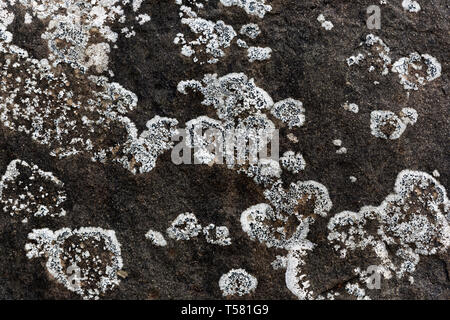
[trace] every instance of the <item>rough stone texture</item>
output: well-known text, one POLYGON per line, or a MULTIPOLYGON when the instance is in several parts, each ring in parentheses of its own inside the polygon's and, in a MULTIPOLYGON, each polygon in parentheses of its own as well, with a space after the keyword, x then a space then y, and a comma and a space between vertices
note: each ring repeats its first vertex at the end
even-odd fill
MULTIPOLYGON (((326 186, 334 205, 327 218, 318 218, 307 238, 318 245, 308 256, 306 268, 315 293, 341 288, 356 276, 351 272, 361 261, 371 260, 371 251, 352 255, 342 260, 327 241, 327 221, 335 214, 344 210, 358 211, 363 205, 379 205, 392 190, 398 173, 404 169, 418 170, 430 173, 437 169, 440 173, 439 181, 445 187, 449 186, 449 69, 448 58, 449 38, 448 3, 444 0, 419 1, 423 10, 416 14, 408 13, 402 9, 400 0, 388 0, 389 4, 382 7, 382 29, 371 31, 366 28, 366 7, 379 1, 272 0, 273 10, 262 19, 251 17, 237 7, 224 8, 218 1, 209 1, 206 19, 223 20, 237 30, 248 21, 258 23, 262 32, 256 40, 258 46, 273 48, 271 60, 249 63, 242 51, 225 49, 227 55, 214 65, 199 65, 182 56, 173 41, 179 30, 185 30, 178 17, 179 8, 174 1, 146 0, 141 11, 151 15, 152 21, 136 28, 136 36, 131 38, 119 37, 118 48, 111 51, 109 66, 116 76, 111 79, 138 95, 138 107, 128 115, 141 131, 147 121, 157 115, 178 119, 181 128, 185 122, 202 115, 214 116, 210 108, 200 105, 201 95, 177 93, 177 82, 188 79, 201 79, 205 73, 227 74, 233 72, 244 72, 277 101, 290 97, 301 100, 306 110, 306 122, 303 127, 291 129, 279 122, 282 152, 289 150, 302 153, 307 163, 306 169, 295 176, 284 170, 282 177, 285 185, 298 180, 315 180, 326 186), (414 51, 431 54, 442 64, 442 76, 409 96, 400 84, 397 75, 387 77, 376 87, 372 82, 381 78, 379 73, 370 74, 363 68, 349 68, 345 60, 357 52, 359 43, 371 32, 381 37, 390 48, 393 61, 414 51), (370 112, 376 110, 400 111, 404 107, 416 108, 420 119, 397 140, 376 139, 370 132, 370 112), (321 13, 335 25, 331 31, 324 30, 316 20, 321 13), (349 153, 340 156, 331 142, 340 138, 349 153), (360 109, 357 115, 341 108, 347 101, 357 103, 360 109), (295 144, 286 138, 292 132, 300 141, 295 144), (349 176, 357 177, 357 183, 350 183, 349 176)), ((87 155, 82 154, 61 160, 50 156, 47 146, 35 144, 27 135, 9 130, 0 125, 0 171, 2 175, 11 160, 20 159, 36 164, 45 171, 50 171, 64 183, 68 199, 66 205, 68 214, 62 218, 31 219, 27 225, 5 213, 0 214, 0 299, 80 299, 51 279, 46 271, 44 260, 28 260, 23 249, 31 229, 91 226, 114 230, 122 247, 123 268, 129 275, 114 289, 102 297, 108 299, 222 299, 218 282, 221 275, 235 268, 244 268, 258 279, 258 289, 245 299, 293 299, 297 298, 286 288, 284 270, 273 270, 271 263, 277 255, 286 255, 286 250, 271 249, 250 239, 242 230, 239 219, 242 212, 253 205, 264 202, 263 188, 245 176, 220 165, 173 165, 169 151, 159 158, 155 169, 145 174, 133 175, 116 163, 92 163, 87 155), (149 229, 164 232, 171 222, 182 212, 193 212, 204 226, 210 223, 229 227, 233 245, 226 247, 212 246, 202 237, 184 242, 169 241, 168 247, 154 247, 144 236, 149 229)), ((372 299, 450 299, 449 254, 422 256, 411 285, 407 280, 383 280, 381 290, 367 290, 372 299)), ((22 24, 24 11, 15 7, 15 22, 7 29, 13 31, 13 43, 28 50, 34 56, 42 58, 48 54, 46 42, 39 37, 45 25, 36 18, 31 25, 22 24)))

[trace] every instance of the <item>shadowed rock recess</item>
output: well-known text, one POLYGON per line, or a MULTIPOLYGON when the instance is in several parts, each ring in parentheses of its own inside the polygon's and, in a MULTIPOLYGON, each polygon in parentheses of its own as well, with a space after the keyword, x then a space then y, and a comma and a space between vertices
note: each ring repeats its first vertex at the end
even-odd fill
POLYGON ((447 0, 343 0, 339 1, 307 0, 0 0, 0 299, 430 299, 450 299, 450 204, 446 191, 450 181, 449 82, 449 9, 447 0), (222 163, 208 147, 209 138, 194 129, 214 129, 221 134, 238 127, 257 134, 251 136, 259 151, 279 138, 280 159, 251 160, 248 153, 239 164, 229 157, 222 163), (186 128, 185 147, 198 164, 176 164, 172 156, 179 146, 171 139, 186 128), (373 4, 379 8, 381 28, 368 29, 367 8, 373 4))

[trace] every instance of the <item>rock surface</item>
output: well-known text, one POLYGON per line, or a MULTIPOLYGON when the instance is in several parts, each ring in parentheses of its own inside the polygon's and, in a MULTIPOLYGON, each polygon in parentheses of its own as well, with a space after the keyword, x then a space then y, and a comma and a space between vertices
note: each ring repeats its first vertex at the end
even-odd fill
MULTIPOLYGON (((224 6, 224 1, 196 1, 204 4, 203 9, 191 1, 181 1, 204 19, 232 26, 236 35, 216 63, 207 63, 208 55, 201 51, 197 62, 181 53, 182 45, 173 42, 181 32, 188 42, 196 36, 180 17, 180 5, 173 1, 144 0, 135 13, 131 4, 123 4, 125 17, 134 24, 135 35, 128 37, 119 18, 105 23, 119 35, 115 43, 99 39, 98 27, 89 26, 90 43, 109 43, 107 68, 103 70, 104 62, 94 63, 84 74, 78 67, 62 61, 51 70, 56 74, 66 73, 68 81, 66 88, 74 92, 73 100, 85 105, 100 88, 88 76, 103 75, 137 96, 137 104, 125 113, 139 134, 148 130, 146 123, 156 116, 177 119, 179 129, 192 119, 204 116, 220 120, 211 106, 202 105, 204 94, 190 90, 185 95, 177 90, 179 82, 192 79, 201 81, 206 73, 221 77, 231 73, 243 73, 276 102, 290 98, 302 101, 306 119, 301 127, 292 127, 267 113, 280 132, 280 153, 291 151, 303 155, 306 166, 299 171, 283 170, 280 177, 284 190, 297 181, 315 181, 326 187, 333 207, 322 215, 312 212, 308 198, 298 198, 300 214, 313 217, 306 239, 315 246, 306 253, 301 271, 306 275, 309 298, 338 294, 337 299, 352 299, 368 296, 372 299, 450 299, 448 236, 449 208, 448 199, 438 206, 447 227, 434 242, 442 244, 437 253, 421 254, 414 271, 401 278, 381 279, 381 289, 368 289, 354 269, 380 264, 380 257, 372 249, 351 251, 343 259, 330 241, 328 224, 331 218, 343 211, 359 212, 363 206, 379 206, 394 189, 397 176, 405 169, 428 173, 439 172, 435 178, 444 189, 450 183, 449 106, 448 57, 449 39, 448 3, 444 0, 420 1, 421 11, 411 13, 403 8, 400 0, 388 0, 384 6, 377 1, 274 0, 265 2, 272 7, 262 18, 248 13, 238 6, 224 6), (390 70, 393 63, 413 52, 434 57, 441 64, 441 76, 431 81, 419 81, 418 90, 405 90, 397 74, 390 70), (402 120, 404 108, 414 108, 419 117, 395 140, 379 138, 371 134, 371 112, 378 110, 392 111, 402 120), (383 47, 366 45, 368 33, 378 36, 391 51, 388 75, 382 75, 384 65, 378 55, 383 47), (246 49, 236 46, 238 38, 255 47, 271 48, 270 58, 250 62, 246 49), (382 29, 368 31, 366 9, 373 4, 381 6, 382 29), (258 24, 261 33, 252 39, 238 33, 241 27, 250 23, 258 24), (352 294, 346 287, 355 283, 366 290, 364 295, 352 294), (349 66, 347 58, 363 53, 366 58, 358 64, 349 66), (334 25, 329 30, 322 27, 316 18, 321 14, 334 25), (147 13, 151 20, 139 25, 134 18, 147 13), (358 112, 349 112, 343 105, 358 104, 358 112), (342 140, 345 152, 333 144, 336 139, 342 140)), ((275 270, 271 264, 278 256, 287 257, 290 249, 269 247, 250 237, 241 227, 241 213, 255 205, 269 202, 263 191, 270 188, 225 165, 174 165, 169 149, 159 152, 154 169, 134 173, 116 160, 114 151, 103 161, 92 161, 93 154, 87 149, 66 157, 52 156, 59 147, 37 140, 18 127, 29 119, 19 118, 15 129, 0 120, 0 177, 13 160, 20 159, 54 175, 65 185, 64 216, 25 217, 3 209, 0 215, 0 299, 79 299, 80 295, 66 288, 47 271, 45 257, 28 260, 25 248, 32 230, 91 227, 114 231, 120 246, 123 270, 119 272, 119 284, 101 294, 104 299, 223 299, 219 280, 232 269, 243 269, 257 280, 257 286, 243 296, 231 295, 226 299, 298 299, 286 283, 285 266, 275 270), (229 231, 230 245, 218 245, 208 242, 201 230, 189 240, 178 241, 169 237, 166 231, 181 213, 193 213, 201 226, 225 226, 229 231), (145 236, 149 230, 158 231, 165 239, 166 245, 155 245, 145 236)), ((52 60, 48 40, 42 38, 55 12, 44 18, 35 17, 35 9, 13 1, 0 0, 6 11, 15 15, 11 24, 0 14, 0 21, 12 35, 11 43, 27 51, 31 58, 52 60), (32 15, 31 24, 24 23, 26 14, 32 15)), ((72 138, 79 134, 83 138, 94 136, 93 143, 104 149, 123 145, 128 138, 123 126, 112 126, 88 134, 89 127, 77 127, 67 135, 72 138)), ((3 84, 19 76, 18 67, 1 74, 0 112, 12 107, 7 100, 13 84, 5 89, 3 84)), ((433 221, 435 212, 419 201, 416 209, 433 221)), ((5 70, 12 53, 0 53, 0 66, 5 70)), ((419 190, 421 196, 439 189, 434 183, 419 190)), ((397 246, 386 245, 389 255, 396 257, 397 246)), ((414 71, 426 78, 427 62, 423 60, 423 69, 414 71)), ((134 167, 135 156, 120 149, 134 167)), ((115 95, 109 100, 102 99, 99 105, 114 104, 115 95)), ((40 78, 34 86, 47 86, 40 78)), ((75 112, 65 122, 79 115, 75 112)), ((47 108, 57 107, 53 101, 47 108)), ((382 130, 393 130, 387 125, 382 130)))

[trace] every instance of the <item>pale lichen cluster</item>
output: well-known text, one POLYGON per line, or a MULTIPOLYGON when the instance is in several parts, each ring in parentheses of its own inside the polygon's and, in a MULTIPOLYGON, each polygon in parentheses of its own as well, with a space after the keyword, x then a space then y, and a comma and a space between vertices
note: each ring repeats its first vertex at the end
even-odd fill
MULTIPOLYGON (((128 38, 136 35, 135 24, 142 25, 151 20, 142 10, 143 0, 101 0, 97 1, 61 0, 10 0, 0 2, 0 122, 5 128, 26 134, 34 141, 49 148, 51 155, 60 159, 83 153, 96 162, 116 162, 134 174, 148 173, 156 167, 158 157, 174 147, 173 136, 180 133, 177 119, 156 116, 146 122, 146 127, 141 133, 129 116, 139 105, 136 94, 110 80, 109 57, 120 36, 128 38), (9 8, 15 4, 25 11, 25 24, 30 25, 37 19, 46 26, 41 36, 50 51, 46 58, 38 59, 25 50, 13 44, 14 36, 9 28, 15 18, 9 8), (127 6, 133 12, 131 22, 125 13, 127 6), (112 25, 121 25, 120 34, 113 30, 112 25)), ((262 188, 266 202, 251 206, 240 215, 241 228, 250 239, 284 254, 276 256, 272 264, 274 270, 285 270, 286 287, 299 299, 333 299, 341 294, 332 290, 325 295, 314 292, 306 266, 308 255, 313 254, 317 245, 308 239, 310 229, 318 219, 324 219, 333 208, 328 188, 316 181, 299 181, 286 186, 282 174, 298 175, 307 168, 302 153, 288 149, 279 160, 261 159, 252 164, 250 152, 239 155, 239 146, 253 141, 257 152, 267 148, 278 127, 299 128, 306 123, 305 109, 301 101, 290 98, 275 103, 269 93, 257 85, 255 80, 242 73, 205 74, 202 80, 185 80, 178 84, 178 92, 186 95, 190 89, 203 95, 202 105, 215 110, 215 117, 204 115, 186 122, 186 146, 194 150, 194 159, 200 164, 223 164, 209 147, 219 137, 204 135, 204 130, 213 129, 226 141, 230 131, 246 132, 246 136, 234 135, 231 151, 226 145, 218 145, 225 156, 227 168, 244 174, 262 188), (236 151, 242 162, 236 163, 236 151)), ((423 172, 406 170, 399 174, 393 193, 378 207, 364 207, 358 212, 343 211, 330 218, 326 236, 343 260, 356 251, 374 251, 384 277, 414 280, 413 275, 421 257, 445 252, 450 245, 449 204, 445 189, 435 178, 423 172)), ((56 231, 36 229, 29 233, 26 248, 28 258, 45 258, 48 272, 57 282, 86 299, 95 299, 119 285, 118 277, 123 267, 120 246, 114 231, 91 227, 75 229, 63 228, 56 231)), ((252 19, 261 19, 273 9, 265 0, 220 0, 219 9, 236 7, 244 10, 251 18, 237 30, 247 40, 239 39, 234 27, 222 20, 212 21, 205 19, 207 0, 176 0, 181 26, 191 33, 179 32, 173 42, 181 47, 181 54, 199 63, 218 64, 226 57, 235 41, 238 48, 245 49, 248 61, 264 63, 273 53, 271 48, 251 45, 264 31, 252 19)), ((66 215, 64 204, 67 198, 63 183, 52 174, 22 160, 13 160, 0 181, 0 202, 4 212, 27 221, 32 217, 61 217, 66 215)), ((429 54, 413 53, 392 63, 393 52, 380 37, 370 33, 360 45, 358 53, 346 60, 348 67, 360 66, 385 76, 396 72, 404 89, 415 91, 441 76, 442 65, 429 54)), ((203 236, 208 244, 229 247, 232 243, 229 228, 209 222, 204 227, 193 213, 187 212, 177 216, 165 231, 168 239, 160 232, 151 229, 144 235, 154 246, 167 247, 171 241, 188 241, 203 236)), ((403 108, 400 113, 378 110, 371 112, 371 131, 373 136, 384 139, 399 139, 409 125, 414 125, 420 116, 413 108, 403 108)), ((243 269, 234 269, 220 277, 219 286, 224 296, 252 294, 257 289, 258 280, 243 269)), ((370 299, 362 285, 369 279, 368 266, 362 265, 353 270, 357 280, 346 284, 343 291, 358 299, 370 299)), ((417 1, 405 1, 401 4, 408 12, 420 12, 417 1)), ((347 149, 339 138, 332 142, 338 154, 347 154, 347 149)), ((330 31, 334 25, 321 14, 317 19, 323 28, 330 31)), ((358 104, 345 102, 342 108, 356 114, 360 111, 358 104)), ((286 137, 295 145, 300 140, 290 131, 286 137)), ((356 184, 357 178, 350 175, 350 181, 356 184)))
POLYGON ((394 140, 399 139, 405 131, 408 125, 413 125, 417 122, 418 118, 418 114, 416 110, 411 108, 403 108, 401 112, 397 115, 390 111, 376 110, 371 113, 371 124, 370 126, 372 135, 378 138, 394 140))
MULTIPOLYGON (((238 34, 233 27, 222 20, 213 21, 203 18, 208 0, 174 0, 179 7, 179 15, 181 24, 189 28, 192 35, 187 35, 186 32, 178 32, 174 40, 175 44, 181 46, 181 54, 191 59, 194 63, 205 64, 216 64, 226 56, 238 34)), ((251 16, 256 16, 262 19, 266 12, 271 11, 271 6, 264 4, 265 0, 220 0, 225 7, 237 6, 242 8, 251 16)), ((236 44, 238 48, 247 49, 247 55, 249 62, 262 61, 267 60, 271 58, 272 49, 268 47, 249 46, 243 39, 237 39, 236 44)), ((258 25, 253 22, 242 25, 239 32, 251 40, 255 40, 261 31, 258 25)))
POLYGON ((67 198, 63 183, 50 172, 45 172, 34 165, 21 160, 14 160, 8 166, 5 173, 0 180, 0 204, 3 205, 3 211, 13 216, 19 216, 25 224, 32 217, 45 217, 43 216, 58 217, 65 216, 66 212, 63 205, 67 198))
MULTIPOLYGON (((231 245, 231 240, 229 231, 226 226, 216 226, 215 224, 211 223, 204 227, 199 222, 196 216, 192 213, 187 212, 179 215, 176 218, 167 229, 166 232, 169 238, 178 241, 187 241, 197 237, 202 233, 205 237, 206 241, 211 244, 223 246, 227 246, 231 245)), ((162 241, 163 237, 162 234, 153 231, 149 231, 146 236, 149 239, 156 245, 158 245, 155 240, 158 240, 160 246, 165 246, 167 243, 162 241)))
POLYGON ((403 0, 402 2, 402 6, 404 10, 414 13, 416 13, 420 11, 421 10, 421 6, 420 5, 417 1, 411 0, 403 0))
POLYGON ((258 282, 256 278, 243 269, 232 269, 227 273, 222 276, 219 281, 219 287, 222 292, 223 296, 229 296, 234 295, 241 296, 246 295, 252 293, 257 288, 258 282))
MULTIPOLYGON (((388 279, 394 276, 400 279, 413 273, 422 256, 432 255, 447 251, 450 245, 450 228, 447 218, 450 208, 450 204, 444 187, 433 177, 424 172, 405 170, 398 175, 393 193, 387 196, 379 207, 365 206, 358 212, 345 211, 337 214, 330 219, 328 226, 329 231, 328 238, 343 258, 355 251, 363 251, 372 250, 378 259, 378 265, 383 276, 388 279)), ((367 281, 367 266, 361 266, 354 271, 363 283, 367 281)))

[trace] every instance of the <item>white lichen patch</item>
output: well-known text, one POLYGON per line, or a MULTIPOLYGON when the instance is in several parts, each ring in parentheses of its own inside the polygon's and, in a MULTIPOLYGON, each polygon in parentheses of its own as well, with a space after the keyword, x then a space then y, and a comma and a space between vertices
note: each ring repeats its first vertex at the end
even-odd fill
POLYGON ((247 174, 247 176, 252 178, 258 184, 265 186, 271 185, 280 179, 281 175, 281 170, 279 162, 272 159, 260 159, 257 164, 252 164, 246 169, 241 169, 237 172, 243 172, 247 174))
MULTIPOLYGON (((400 84, 407 90, 417 90, 427 83, 435 80, 441 76, 442 67, 436 58, 428 54, 420 54, 416 52, 411 53, 408 57, 403 57, 392 63, 390 48, 378 37, 372 34, 368 34, 364 42, 360 42, 360 46, 364 51, 350 57, 346 60, 348 66, 352 66, 357 65, 366 67, 369 74, 377 70, 384 76, 388 75, 390 71, 397 73, 400 79, 400 84)), ((373 81, 375 86, 381 83, 378 81, 373 81)))
POLYGON ((48 40, 48 47, 51 53, 48 59, 55 64, 66 63, 83 72, 87 71, 92 67, 96 72, 101 73, 107 70, 109 55, 109 44, 117 41, 119 34, 112 30, 112 26, 117 21, 123 25, 127 24, 127 16, 124 12, 130 4, 136 16, 121 30, 127 38, 135 35, 134 26, 136 22, 142 24, 150 20, 148 16, 137 15, 143 1, 115 0, 86 1, 76 0, 41 1, 19 1, 19 4, 29 11, 31 15, 27 12, 26 20, 30 22, 33 16, 45 23, 46 29, 41 38, 48 40))
POLYGON ((242 213, 241 218, 241 224, 243 231, 247 233, 251 239, 263 243, 269 248, 273 247, 276 248, 289 249, 296 246, 306 244, 313 246, 306 238, 309 231, 309 221, 302 220, 295 216, 289 220, 289 216, 284 214, 275 212, 269 204, 259 204, 251 207, 242 213))
POLYGON ((183 18, 181 23, 188 26, 192 32, 198 36, 196 39, 186 42, 182 48, 182 54, 189 57, 192 57, 194 61, 198 61, 202 58, 199 56, 201 52, 205 52, 207 62, 212 64, 218 62, 220 58, 225 56, 223 49, 228 48, 236 35, 237 35, 232 26, 226 24, 222 21, 214 22, 200 18, 183 18), (200 50, 196 48, 200 46, 200 50))
POLYGON ((33 18, 28 12, 26 13, 25 14, 25 15, 23 23, 28 24, 32 23, 33 22, 33 18))
POLYGON ((219 286, 222 293, 224 297, 229 296, 242 296, 250 294, 255 291, 258 284, 258 282, 256 278, 243 269, 232 269, 227 273, 222 276, 219 281, 219 286))
POLYGON ((254 115, 258 112, 262 112, 270 109, 273 105, 273 100, 267 92, 256 86, 254 79, 249 79, 244 73, 232 73, 219 78, 217 74, 209 74, 205 75, 202 81, 193 80, 181 81, 178 85, 178 90, 180 93, 187 94, 187 88, 201 93, 204 97, 202 105, 214 107, 219 119, 228 121, 239 118, 246 113, 254 115))
MULTIPOLYGON (((193 36, 188 35, 184 31, 178 33, 174 40, 175 44, 181 46, 181 54, 191 59, 194 63, 198 63, 202 65, 206 63, 215 64, 226 57, 227 52, 234 42, 237 34, 233 27, 221 20, 215 21, 208 20, 203 17, 205 9, 204 5, 201 1, 179 0, 175 0, 176 4, 179 5, 179 15, 181 23, 188 27, 193 36)), ((250 62, 258 61, 262 61, 270 59, 272 48, 250 47, 243 39, 237 39, 236 43, 237 47, 247 49, 247 55, 250 62)), ((264 9, 271 6, 264 6, 264 0, 240 1, 232 1, 222 2, 227 7, 235 5, 243 6, 249 14, 255 14, 260 15, 264 9)), ((253 23, 245 23, 239 30, 240 34, 245 36, 253 40, 261 33, 259 26, 253 23)))
POLYGON ((63 183, 50 172, 44 172, 35 165, 26 162, 21 160, 14 160, 9 164, 5 173, 0 180, 0 203, 3 207, 3 211, 13 216, 19 216, 27 221, 30 216, 39 217, 48 216, 53 217, 58 217, 67 215, 63 205, 67 198, 63 183))
POLYGON ((296 127, 300 127, 304 124, 306 119, 305 114, 305 110, 302 102, 291 98, 287 99, 274 104, 271 111, 272 115, 286 124, 291 128, 296 127))
POLYGON ((249 47, 247 43, 245 43, 247 42, 241 39, 238 39, 236 43, 237 43, 237 46, 241 48, 248 49, 249 47))
POLYGON ((109 58, 110 48, 109 44, 105 43, 97 43, 99 44, 94 44, 90 46, 86 49, 87 62, 85 64, 86 68, 94 67, 99 74, 107 70, 108 70, 108 62, 109 58))
POLYGON ((327 21, 324 15, 322 14, 320 14, 317 19, 317 21, 321 23, 321 25, 324 29, 328 31, 332 29, 334 26, 332 22, 331 21, 327 21))
POLYGON ((416 110, 412 108, 403 108, 399 114, 400 117, 403 122, 410 125, 414 125, 418 120, 418 114, 416 110))
POLYGON ((196 216, 192 213, 183 213, 178 216, 172 223, 170 227, 166 231, 169 237, 178 241, 182 240, 186 241, 198 236, 202 230, 202 226, 198 222, 196 216))
POLYGON ((153 169, 157 156, 171 147, 170 137, 175 131, 176 120, 156 117, 147 123, 148 130, 139 135, 135 125, 126 115, 137 106, 137 96, 117 83, 109 81, 104 77, 78 75, 72 84, 68 80, 68 76, 49 64, 46 59, 38 60, 29 57, 28 52, 13 45, 0 42, 0 62, 2 66, 0 73, 2 80, 0 88, 5 94, 0 97, 0 121, 6 128, 27 134, 36 142, 47 146, 52 150, 50 154, 61 159, 81 153, 88 153, 95 162, 117 161, 134 173, 144 173, 153 169), (7 77, 12 73, 16 77, 7 77), (18 82, 19 77, 23 81, 18 82))
MULTIPOLYGON (((431 255, 447 251, 450 245, 450 228, 446 218, 450 207, 445 188, 434 178, 426 173, 418 171, 403 170, 397 177, 393 194, 388 195, 379 207, 366 206, 357 212, 344 211, 331 218, 328 225, 329 233, 328 238, 344 259, 349 251, 362 250, 372 250, 379 260, 378 265, 383 276, 388 279, 394 274, 399 279, 414 272, 421 255, 431 255)), ((366 281, 367 275, 366 266, 362 266, 355 271, 362 281, 366 281)))
POLYGON ((250 24, 246 24, 241 27, 240 32, 241 35, 244 35, 251 39, 255 39, 259 36, 261 32, 259 27, 258 25, 253 23, 248 23, 250 24))
POLYGON ((403 0, 402 2, 402 6, 404 10, 414 13, 416 13, 420 11, 421 9, 420 5, 417 1, 409 0, 403 0))
POLYGON ((221 20, 215 22, 201 18, 196 11, 192 3, 183 4, 183 1, 175 1, 180 7, 179 14, 182 24, 188 27, 194 36, 190 39, 183 33, 178 33, 174 41, 175 44, 182 46, 181 51, 182 55, 190 58, 195 62, 202 64, 206 63, 213 64, 217 63, 221 58, 225 57, 225 49, 229 47, 237 34, 232 26, 226 24, 221 20))
POLYGON ((364 288, 360 288, 362 287, 357 283, 347 283, 345 287, 345 291, 350 295, 356 297, 357 300, 371 300, 369 296, 366 295, 366 292, 364 288))
POLYGON ((64 285, 67 289, 76 293, 86 299, 97 299, 101 295, 119 285, 120 281, 117 275, 123 267, 120 245, 114 231, 88 227, 75 230, 64 228, 53 232, 48 229, 36 229, 27 236, 30 242, 25 245, 28 259, 43 257, 47 259, 46 266, 49 273, 56 281, 64 285))
POLYGON ((294 143, 298 143, 299 141, 297 137, 297 135, 296 137, 293 133, 289 133, 287 136, 287 137, 289 140, 290 141, 294 143))
POLYGON ((336 152, 338 154, 346 154, 348 150, 347 149, 347 148, 342 146, 343 143, 342 140, 338 139, 336 139, 332 141, 334 146, 339 147, 338 151, 337 149, 336 152))
POLYGON ((295 174, 299 173, 299 172, 304 170, 306 167, 306 163, 302 155, 303 154, 292 152, 294 151, 286 151, 280 159, 281 165, 283 168, 295 174))
POLYGON ((292 183, 289 190, 283 190, 281 183, 277 183, 265 191, 266 198, 270 201, 271 205, 262 203, 251 207, 242 213, 241 218, 241 224, 243 231, 247 233, 252 240, 256 240, 264 244, 268 247, 282 248, 288 250, 299 247, 312 247, 313 245, 310 241, 306 239, 309 231, 309 227, 315 220, 314 216, 326 216, 332 206, 327 189, 322 185, 313 181, 292 183))
POLYGON ((362 54, 360 53, 355 56, 353 56, 349 57, 346 61, 348 66, 357 65, 359 65, 363 60, 364 62, 365 56, 362 54))
POLYGON ((147 14, 139 14, 136 18, 137 22, 138 20, 139 25, 142 25, 150 21, 151 21, 151 17, 147 14))
POLYGON ((139 173, 146 173, 151 171, 156 166, 156 162, 159 156, 173 147, 172 137, 178 133, 178 129, 175 127, 179 124, 177 120, 170 118, 156 116, 146 123, 147 130, 146 128, 138 137, 137 131, 133 123, 128 124, 129 135, 127 140, 121 147, 123 156, 119 157, 116 153, 116 157, 114 160, 120 163, 134 174, 139 173))
POLYGON ((12 41, 13 37, 12 33, 9 31, 7 31, 8 26, 14 21, 15 16, 13 13, 6 9, 8 5, 6 1, 1 1, 0 4, 0 42, 3 41, 6 43, 10 43, 12 41))
POLYGON ((401 58, 394 63, 392 67, 392 72, 398 73, 400 79, 400 83, 404 88, 406 90, 417 90, 428 82, 435 80, 441 76, 442 66, 437 60, 437 59, 427 54, 420 54, 416 52, 409 54, 409 57, 405 57, 401 58))
POLYGON ((360 43, 360 46, 364 53, 359 53, 355 56, 352 56, 347 59, 348 66, 358 65, 362 65, 364 60, 366 63, 365 65, 369 73, 377 70, 384 76, 388 75, 392 60, 390 56, 390 49, 384 42, 381 38, 372 34, 367 34, 365 41, 360 43))
POLYGON ((261 61, 268 60, 271 58, 272 50, 270 47, 253 47, 253 46, 248 48, 248 53, 247 55, 249 62, 261 61))
POLYGON ((414 125, 418 119, 418 115, 415 109, 409 108, 403 108, 399 115, 389 111, 376 110, 371 113, 371 124, 370 126, 372 135, 378 138, 394 140, 399 139, 406 129, 407 125, 414 125))
POLYGON ((303 300, 310 300, 315 299, 314 292, 310 289, 311 285, 307 274, 304 272, 303 267, 306 264, 305 259, 309 253, 313 250, 314 246, 312 244, 308 245, 299 246, 290 251, 287 258, 287 264, 285 276, 286 286, 298 299, 303 300))
POLYGON ((254 15, 260 17, 258 18, 263 18, 268 11, 269 13, 272 9, 273 8, 269 5, 265 5, 265 0, 220 0, 220 1, 223 5, 228 7, 233 6, 237 6, 244 9, 248 15, 254 15))
POLYGON ((231 245, 231 239, 229 236, 229 231, 227 227, 225 226, 216 226, 213 224, 209 224, 209 225, 203 228, 203 233, 208 243, 216 245, 224 246, 228 246, 231 245))
POLYGON ((153 230, 149 230, 145 235, 145 238, 151 241, 152 244, 156 246, 162 247, 167 246, 167 242, 164 237, 162 233, 153 230))
POLYGON ((271 263, 271 265, 274 270, 285 269, 287 268, 287 258, 288 257, 284 256, 277 255, 275 260, 271 263))

